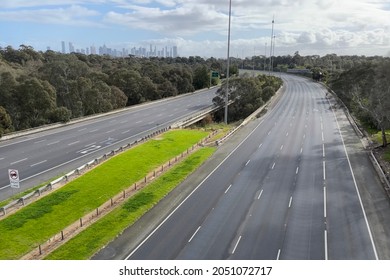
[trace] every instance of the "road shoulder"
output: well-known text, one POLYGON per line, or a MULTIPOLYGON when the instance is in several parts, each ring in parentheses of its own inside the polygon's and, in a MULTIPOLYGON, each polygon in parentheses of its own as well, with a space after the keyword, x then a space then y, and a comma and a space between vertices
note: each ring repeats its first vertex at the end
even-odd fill
POLYGON ((379 259, 390 259, 390 214, 390 203, 381 181, 369 157, 369 152, 365 150, 361 139, 355 132, 343 110, 339 108, 334 110, 340 127, 340 130, 344 139, 347 151, 355 177, 369 224, 379 259))

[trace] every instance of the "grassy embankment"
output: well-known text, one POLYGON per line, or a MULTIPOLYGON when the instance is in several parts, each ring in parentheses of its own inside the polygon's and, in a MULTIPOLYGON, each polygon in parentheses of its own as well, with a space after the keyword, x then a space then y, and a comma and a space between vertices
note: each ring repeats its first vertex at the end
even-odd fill
MULTIPOLYGON (((146 143, 131 149, 115 157, 56 191, 27 206, 6 218, 0 221, 0 259, 17 259, 25 254, 87 213, 95 209, 113 196, 140 180, 151 171, 187 149, 206 136, 206 132, 186 130, 171 131, 163 135, 157 140, 151 140, 146 143)), ((129 210, 139 206, 126 204, 129 210)), ((142 200, 152 200, 143 194, 142 200)))
POLYGON ((158 178, 145 188, 140 191, 121 206, 117 208, 86 229, 53 252, 46 257, 46 259, 69 260, 79 260, 88 259, 102 247, 112 240, 126 228, 131 225, 163 198, 167 194, 178 185, 190 174, 198 167, 214 152, 214 148, 203 148, 189 156, 189 157, 158 178))

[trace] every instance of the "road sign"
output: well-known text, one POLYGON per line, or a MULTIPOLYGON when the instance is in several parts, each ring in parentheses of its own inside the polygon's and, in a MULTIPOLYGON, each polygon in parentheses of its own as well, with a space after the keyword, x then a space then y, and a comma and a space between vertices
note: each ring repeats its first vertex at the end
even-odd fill
POLYGON ((19 188, 20 186, 19 178, 19 174, 18 170, 13 169, 9 169, 8 171, 10 183, 11 188, 19 188))
POLYGON ((212 77, 219 77, 219 73, 214 71, 212 73, 212 77))

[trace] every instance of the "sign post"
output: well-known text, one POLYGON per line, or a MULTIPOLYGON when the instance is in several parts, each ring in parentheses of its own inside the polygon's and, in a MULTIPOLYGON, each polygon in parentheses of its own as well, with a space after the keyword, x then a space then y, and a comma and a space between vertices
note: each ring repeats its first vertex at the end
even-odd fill
POLYGON ((12 188, 20 188, 20 185, 19 174, 18 170, 13 169, 9 169, 8 171, 10 182, 11 189, 12 188))

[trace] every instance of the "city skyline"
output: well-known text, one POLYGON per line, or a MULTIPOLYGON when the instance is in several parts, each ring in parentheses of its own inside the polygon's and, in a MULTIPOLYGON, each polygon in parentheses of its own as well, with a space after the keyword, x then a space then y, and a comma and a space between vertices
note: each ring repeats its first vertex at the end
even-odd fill
MULTIPOLYGON (((144 46, 140 46, 136 47, 134 46, 117 50, 116 48, 112 48, 103 43, 103 46, 98 46, 92 45, 85 47, 75 47, 74 42, 69 42, 61 41, 61 49, 57 51, 65 54, 66 53, 73 53, 71 52, 79 53, 87 55, 91 54, 94 55, 109 55, 115 57, 125 57, 129 55, 140 57, 170 57, 175 58, 179 56, 178 50, 177 46, 166 46, 157 48, 157 46, 150 44, 149 46, 149 50, 144 46)), ((46 50, 52 50, 51 46, 47 46, 46 50)))
MULTIPOLYGON (((227 0, 148 0, 28 0, 2 0, 0 11, 0 46, 10 45, 17 49, 22 44, 31 46, 37 50, 46 50, 49 45, 53 51, 62 51, 61 41, 77 42, 77 48, 93 45, 100 46, 106 45, 113 49, 121 50, 130 46, 142 46, 148 48, 150 44, 160 46, 178 46, 181 56, 195 56, 224 58, 227 52, 228 4, 227 0)), ((390 3, 386 0, 345 0, 341 1, 331 0, 268 0, 255 4, 249 0, 232 0, 231 49, 231 56, 246 57, 268 53, 271 43, 271 34, 272 22, 274 17, 275 55, 293 55, 297 50, 303 55, 325 55, 331 53, 342 55, 375 55, 390 56, 390 3)))

